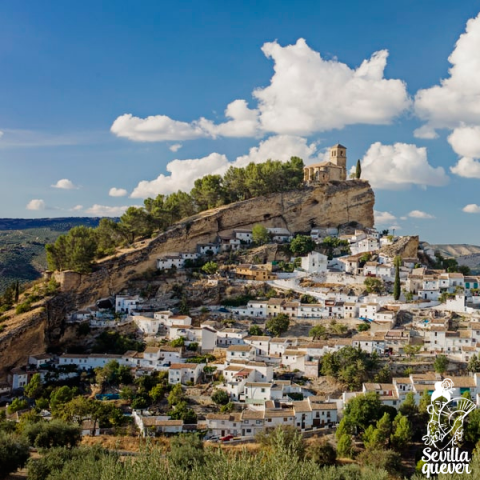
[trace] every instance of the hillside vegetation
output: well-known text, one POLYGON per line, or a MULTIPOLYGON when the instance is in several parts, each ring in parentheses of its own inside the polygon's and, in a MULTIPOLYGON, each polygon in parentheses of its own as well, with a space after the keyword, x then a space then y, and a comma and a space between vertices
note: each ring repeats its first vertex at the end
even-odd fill
POLYGON ((99 222, 99 218, 77 218, 39 219, 0 219, 0 295, 8 286, 17 281, 24 283, 37 279, 47 267, 45 245, 54 241, 61 235, 76 226, 83 225, 90 227, 96 227, 99 222))

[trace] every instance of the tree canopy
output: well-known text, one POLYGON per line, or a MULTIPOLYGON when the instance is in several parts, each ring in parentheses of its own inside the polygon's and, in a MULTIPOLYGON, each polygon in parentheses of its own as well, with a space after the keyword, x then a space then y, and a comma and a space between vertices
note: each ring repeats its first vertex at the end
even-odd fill
POLYGON ((262 245, 269 242, 270 238, 270 236, 268 230, 261 224, 257 224, 253 226, 252 231, 252 236, 253 242, 257 245, 262 245))
POLYGON ((302 235, 298 235, 290 242, 290 249, 293 254, 302 256, 307 254, 311 252, 315 249, 316 245, 315 241, 309 236, 302 235))
POLYGON ((279 314, 274 317, 266 321, 266 329, 276 336, 280 336, 283 333, 287 331, 290 324, 290 318, 285 314, 279 314))

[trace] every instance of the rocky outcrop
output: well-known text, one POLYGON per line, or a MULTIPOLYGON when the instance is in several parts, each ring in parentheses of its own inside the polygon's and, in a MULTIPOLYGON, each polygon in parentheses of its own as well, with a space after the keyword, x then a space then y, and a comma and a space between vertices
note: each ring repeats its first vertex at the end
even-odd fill
MULTIPOLYGON (((316 227, 328 227, 355 224, 372 227, 374 223, 373 210, 375 200, 373 191, 367 181, 359 180, 352 180, 345 182, 335 182, 251 199, 204 212, 181 221, 153 239, 142 242, 137 248, 118 252, 115 256, 103 260, 94 266, 93 272, 85 276, 72 272, 62 272, 54 274, 61 287, 61 293, 48 302, 43 313, 38 316, 36 325, 44 329, 43 341, 45 346, 55 345, 61 337, 66 313, 94 303, 97 299, 113 295, 123 290, 130 280, 140 274, 156 267, 156 260, 159 256, 168 252, 183 251, 195 251, 197 243, 206 243, 214 241, 219 233, 231 231, 236 228, 247 228, 259 223, 269 227, 284 227, 295 233, 305 233, 316 227)), ((6 337, 5 333, 0 335, 0 365, 4 367, 7 361, 10 367, 20 357, 24 358, 33 351, 26 347, 22 354, 12 356, 12 361, 7 360, 9 348, 2 348, 6 337)), ((16 343, 8 331, 10 344, 13 349, 16 343)))
POLYGON ((69 272, 56 273, 57 280, 61 283, 63 292, 76 293, 73 308, 79 308, 92 303, 97 299, 118 293, 127 284, 128 280, 149 269, 156 268, 156 259, 162 254, 179 251, 195 251, 197 244, 213 242, 219 233, 231 231, 236 228, 247 228, 259 223, 269 227, 284 227, 295 233, 308 232, 313 228, 319 226, 337 226, 355 222, 367 227, 373 227, 374 194, 368 182, 359 180, 345 182, 340 182, 260 197, 210 210, 188 218, 174 225, 170 229, 136 249, 119 253, 115 257, 106 259, 96 265, 93 272, 87 276, 69 272))
POLYGON ((391 257, 399 256, 402 258, 418 258, 419 236, 404 236, 397 239, 393 244, 385 246, 381 248, 380 253, 383 253, 391 257))

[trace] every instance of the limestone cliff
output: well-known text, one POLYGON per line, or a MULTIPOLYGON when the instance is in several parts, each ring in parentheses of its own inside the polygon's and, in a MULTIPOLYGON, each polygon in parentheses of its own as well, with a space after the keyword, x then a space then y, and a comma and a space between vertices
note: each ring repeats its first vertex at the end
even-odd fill
POLYGON ((98 263, 90 275, 82 275, 71 272, 56 273, 56 279, 61 283, 61 293, 47 303, 44 309, 29 320, 36 333, 32 338, 32 349, 28 348, 29 329, 18 325, 15 330, 22 336, 22 351, 17 350, 14 331, 9 328, 0 336, 0 367, 11 366, 26 359, 27 354, 38 353, 43 338, 44 347, 56 344, 62 334, 66 313, 93 303, 98 299, 119 293, 131 278, 145 271, 156 267, 156 259, 164 253, 179 251, 195 251, 197 243, 213 242, 219 233, 230 231, 236 228, 251 227, 259 222, 268 227, 284 227, 295 233, 309 232, 313 227, 343 225, 354 222, 369 228, 373 226, 374 193, 367 181, 351 180, 346 182, 332 182, 328 184, 308 187, 298 190, 255 198, 207 211, 183 220, 155 238, 141 243, 138 248, 122 251, 98 263))

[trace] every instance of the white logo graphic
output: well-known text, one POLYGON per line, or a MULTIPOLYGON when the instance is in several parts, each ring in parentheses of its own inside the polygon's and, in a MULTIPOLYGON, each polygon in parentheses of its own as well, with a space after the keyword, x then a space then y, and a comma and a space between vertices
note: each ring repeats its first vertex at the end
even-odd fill
POLYGON ((423 438, 426 446, 435 448, 424 448, 422 460, 425 462, 421 470, 428 477, 441 473, 470 473, 468 465, 470 461, 468 452, 460 452, 458 446, 463 438, 463 423, 466 416, 477 407, 470 399, 462 397, 452 398, 454 384, 452 380, 448 378, 435 383, 435 389, 431 396, 431 402, 427 409, 430 416, 426 434, 423 438))
POLYGON ((462 397, 452 398, 453 388, 453 381, 450 379, 446 379, 441 382, 435 382, 435 390, 431 396, 431 403, 427 410, 430 415, 430 420, 428 424, 427 434, 422 438, 427 446, 435 446, 438 450, 442 450, 449 446, 455 446, 459 444, 463 437, 463 421, 468 414, 475 409, 475 404, 469 399, 462 397))

